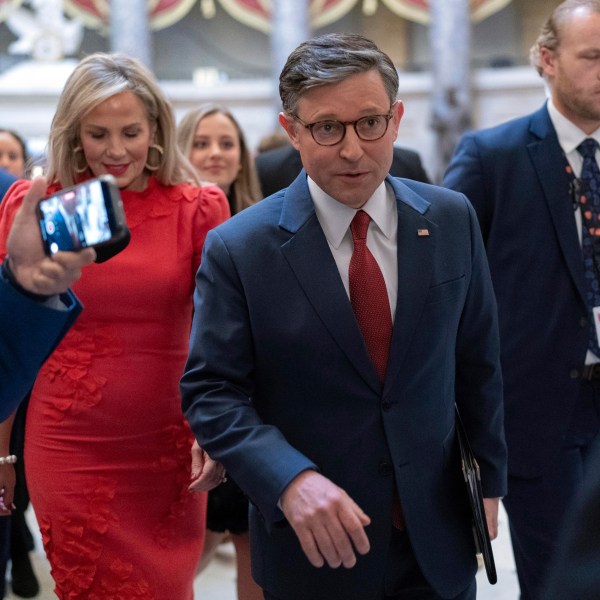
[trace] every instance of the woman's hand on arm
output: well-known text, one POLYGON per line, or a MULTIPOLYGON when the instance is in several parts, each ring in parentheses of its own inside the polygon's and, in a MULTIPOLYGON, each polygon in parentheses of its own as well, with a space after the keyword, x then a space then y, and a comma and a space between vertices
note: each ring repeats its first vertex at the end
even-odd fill
POLYGON ((211 459, 208 455, 199 445, 195 440, 191 450, 192 454, 191 482, 188 489, 193 492, 208 491, 218 486, 226 480, 226 475, 224 467, 219 463, 211 459))

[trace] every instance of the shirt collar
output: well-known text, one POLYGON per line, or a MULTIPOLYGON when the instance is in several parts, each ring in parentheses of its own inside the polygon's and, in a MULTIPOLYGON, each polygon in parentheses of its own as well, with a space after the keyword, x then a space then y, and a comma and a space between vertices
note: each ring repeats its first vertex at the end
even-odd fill
MULTIPOLYGON (((317 216, 328 242, 335 248, 339 247, 348 230, 357 210, 339 202, 322 190, 309 176, 307 181, 317 216)), ((397 212, 395 204, 393 191, 383 181, 376 189, 367 202, 361 207, 371 218, 386 238, 390 239, 393 235, 397 212)))
POLYGON ((600 127, 589 136, 558 111, 551 98, 549 98, 547 106, 551 121, 556 131, 560 146, 566 155, 576 150, 583 140, 589 137, 595 139, 600 143, 600 127))

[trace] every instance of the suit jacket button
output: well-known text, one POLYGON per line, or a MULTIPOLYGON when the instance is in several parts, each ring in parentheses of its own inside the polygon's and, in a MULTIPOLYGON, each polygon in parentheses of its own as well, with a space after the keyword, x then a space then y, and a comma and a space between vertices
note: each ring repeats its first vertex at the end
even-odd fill
POLYGON ((381 406, 384 411, 388 411, 391 407, 391 403, 388 401, 383 401, 381 405, 381 406))
POLYGON ((587 326, 588 325, 588 321, 587 317, 584 316, 580 318, 579 324, 582 328, 587 326))
POLYGON ((578 379, 580 376, 580 374, 578 370, 576 369, 571 369, 569 373, 570 378, 573 379, 578 379))

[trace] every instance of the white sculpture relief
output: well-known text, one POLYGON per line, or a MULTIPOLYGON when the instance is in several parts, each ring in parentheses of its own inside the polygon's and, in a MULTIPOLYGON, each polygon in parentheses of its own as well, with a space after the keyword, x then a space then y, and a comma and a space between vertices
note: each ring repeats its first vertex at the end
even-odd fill
POLYGON ((21 7, 11 12, 6 20, 6 26, 19 38, 9 45, 8 50, 9 54, 23 54, 30 55, 35 60, 55 61, 77 52, 81 43, 83 35, 83 24, 79 18, 69 19, 65 18, 62 8, 62 0, 29 0, 30 9, 21 7))

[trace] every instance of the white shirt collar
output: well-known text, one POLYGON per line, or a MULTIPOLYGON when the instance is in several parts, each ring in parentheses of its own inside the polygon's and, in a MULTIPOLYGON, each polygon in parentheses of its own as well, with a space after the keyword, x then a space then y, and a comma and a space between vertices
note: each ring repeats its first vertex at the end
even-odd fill
POLYGON ((589 137, 596 139, 600 145, 600 127, 589 136, 558 111, 551 98, 548 100, 547 107, 551 121, 556 131, 560 146, 566 155, 576 150, 583 140, 589 137))
MULTIPOLYGON (((323 191, 309 176, 307 182, 315 208, 316 213, 327 240, 334 248, 338 248, 347 232, 357 210, 347 206, 336 200, 323 191)), ((396 220, 397 210, 394 202, 388 200, 388 198, 394 199, 393 191, 388 190, 385 180, 379 185, 366 203, 361 207, 370 217, 386 238, 390 239, 394 234, 394 224, 396 220)))

